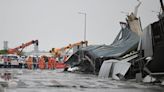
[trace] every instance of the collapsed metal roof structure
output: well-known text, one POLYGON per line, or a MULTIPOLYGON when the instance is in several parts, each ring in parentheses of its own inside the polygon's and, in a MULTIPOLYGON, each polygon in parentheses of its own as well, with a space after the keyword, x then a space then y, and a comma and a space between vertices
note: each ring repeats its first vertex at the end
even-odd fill
MULTIPOLYGON (((138 43, 140 38, 135 32, 131 31, 129 27, 127 25, 126 27, 121 29, 119 33, 112 44, 110 45, 91 45, 87 47, 83 48, 77 52, 67 61, 68 64, 69 62, 71 66, 81 63, 79 62, 90 62, 91 68, 92 67, 93 67, 92 71, 94 72, 94 68, 97 73, 99 71, 100 67, 104 60, 112 59, 115 58, 113 59, 118 59, 123 56, 132 51, 136 51, 138 46, 138 43), (74 64, 71 63, 74 62, 74 64), (80 61, 79 59, 80 57, 80 61), (76 61, 76 64, 75 63, 76 61)), ((83 66, 86 68, 88 66, 88 69, 90 66, 88 65, 85 65, 87 66, 83 66)))
MULTIPOLYGON (((70 57, 66 63, 70 65, 72 67, 76 66, 80 67, 80 71, 84 72, 88 72, 96 74, 103 71, 104 72, 104 70, 100 71, 100 69, 103 63, 107 64, 107 63, 114 62, 128 62, 121 66, 126 67, 126 70, 125 69, 124 74, 121 74, 121 71, 117 71, 117 75, 124 76, 125 78, 125 75, 129 75, 128 78, 130 78, 136 76, 136 73, 142 73, 141 77, 148 75, 152 75, 154 72, 154 75, 164 75, 164 61, 163 63, 164 57, 163 58, 164 48, 164 12, 161 12, 163 13, 159 15, 159 20, 149 25, 143 30, 141 26, 140 19, 141 18, 137 18, 137 14, 135 14, 131 13, 127 18, 127 23, 121 23, 121 29, 120 31, 111 45, 90 45, 79 50, 70 57), (131 65, 127 64, 127 63, 131 63, 129 64, 131 65)), ((108 64, 109 65, 103 65, 104 69, 108 69, 105 73, 109 74, 111 70, 112 64, 108 64)), ((135 10, 136 11, 141 3, 141 1, 137 6, 135 10)), ((119 63, 117 67, 120 66, 119 63)), ((116 69, 116 70, 120 70, 121 69, 116 69)), ((104 75, 107 76, 109 75, 104 75)))

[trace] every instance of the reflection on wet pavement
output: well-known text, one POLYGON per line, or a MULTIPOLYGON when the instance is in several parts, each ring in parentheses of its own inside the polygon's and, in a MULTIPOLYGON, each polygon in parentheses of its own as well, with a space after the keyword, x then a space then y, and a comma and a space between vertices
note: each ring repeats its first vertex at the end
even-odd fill
MULTIPOLYGON (((119 92, 143 92, 164 92, 163 88, 159 86, 155 85, 148 84, 144 84, 127 81, 117 81, 110 79, 103 79, 96 77, 98 76, 87 74, 81 74, 64 72, 61 70, 25 70, 13 69, 8 71, 13 74, 10 75, 12 75, 12 79, 10 80, 8 80, 9 86, 6 90, 6 92, 94 92, 119 92)), ((2 68, 0 71, 4 71, 2 68)))

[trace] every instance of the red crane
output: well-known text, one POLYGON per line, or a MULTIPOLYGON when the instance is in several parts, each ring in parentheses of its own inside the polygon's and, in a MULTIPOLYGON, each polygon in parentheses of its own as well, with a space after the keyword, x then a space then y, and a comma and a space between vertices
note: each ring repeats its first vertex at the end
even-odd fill
POLYGON ((17 47, 10 49, 7 50, 7 53, 10 54, 16 54, 14 53, 19 54, 20 54, 24 48, 29 46, 33 44, 37 45, 38 47, 38 40, 32 40, 32 41, 25 43, 24 43, 21 45, 17 47), (21 49, 21 50, 20 51, 20 49, 21 49))

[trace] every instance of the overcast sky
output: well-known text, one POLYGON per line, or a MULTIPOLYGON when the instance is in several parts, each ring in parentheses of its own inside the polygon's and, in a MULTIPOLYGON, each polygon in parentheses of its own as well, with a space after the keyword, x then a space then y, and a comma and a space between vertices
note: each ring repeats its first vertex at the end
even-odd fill
MULTIPOLYGON (((84 16, 77 12, 87 12, 87 39, 89 42, 89 44, 111 44, 114 39, 118 33, 120 29, 119 21, 125 21, 126 15, 120 12, 122 11, 131 13, 130 12, 134 11, 134 6, 137 5, 137 0, 0 0, 0 49, 4 48, 3 47, 3 41, 9 41, 9 47, 12 48, 29 41, 37 39, 39 40, 39 46, 40 50, 49 50, 52 48, 65 46, 71 43, 75 43, 84 39, 84 16)), ((139 9, 138 16, 142 17, 141 18, 143 28, 144 27, 153 21, 157 20, 157 13, 151 12, 154 11, 159 12, 160 5, 158 0, 141 0, 142 4, 139 9)), ((33 46, 26 48, 25 51, 32 50, 33 46)))

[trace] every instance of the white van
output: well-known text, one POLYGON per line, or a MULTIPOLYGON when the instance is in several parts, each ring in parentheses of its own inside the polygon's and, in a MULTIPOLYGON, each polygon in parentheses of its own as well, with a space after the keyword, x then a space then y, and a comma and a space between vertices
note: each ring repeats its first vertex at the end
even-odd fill
POLYGON ((18 59, 19 61, 19 56, 14 54, 5 54, 0 56, 1 59, 0 60, 1 60, 0 63, 1 66, 5 66, 5 63, 3 58, 6 57, 10 60, 10 64, 6 64, 9 65, 11 65, 13 67, 18 67, 19 64, 18 59))
POLYGON ((19 61, 19 56, 14 54, 7 54, 7 56, 11 61, 11 66, 16 67, 18 67, 19 64, 18 59, 19 61))

